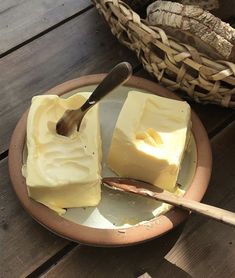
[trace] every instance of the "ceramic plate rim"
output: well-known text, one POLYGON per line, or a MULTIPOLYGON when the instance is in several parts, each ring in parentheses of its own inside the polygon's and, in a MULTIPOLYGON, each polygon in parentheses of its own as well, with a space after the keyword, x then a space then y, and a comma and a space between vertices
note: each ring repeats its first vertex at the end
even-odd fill
MULTIPOLYGON (((22 116, 13 132, 10 144, 8 164, 11 182, 14 190, 21 203, 26 210, 35 220, 48 229, 58 235, 67 239, 89 245, 98 246, 122 246, 136 244, 146 241, 164 234, 185 220, 189 214, 188 212, 177 208, 173 208, 165 214, 152 219, 145 224, 144 223, 131 227, 119 229, 104 229, 87 227, 70 221, 65 219, 43 205, 29 198, 27 192, 25 180, 21 173, 23 148, 25 139, 26 131, 27 110, 22 116)), ((212 164, 212 158, 211 149, 207 133, 197 115, 192 110, 192 131, 196 142, 197 150, 197 163, 195 175, 192 182, 185 195, 187 197, 199 202, 203 197, 208 186, 211 174, 212 164)), ((104 78, 105 74, 94 74, 80 77, 63 83, 47 91, 46 94, 56 94, 61 95, 78 88, 97 84, 104 78)), ((133 76, 125 85, 140 90, 144 90, 162 96, 179 100, 181 99, 170 91, 153 82, 140 77, 133 76)))

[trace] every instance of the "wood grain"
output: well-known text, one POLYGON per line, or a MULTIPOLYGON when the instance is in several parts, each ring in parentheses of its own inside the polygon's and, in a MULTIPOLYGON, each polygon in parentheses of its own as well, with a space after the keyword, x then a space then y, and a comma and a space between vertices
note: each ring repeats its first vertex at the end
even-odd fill
POLYGON ((11 187, 8 175, 7 163, 7 159, 5 159, 0 162, 0 239, 0 277, 5 278, 13 278, 24 277, 32 272, 32 271, 43 263, 67 244, 67 241, 52 234, 33 220, 22 208, 11 187))
MULTIPOLYGON (((234 263, 235 253, 235 236, 234 229, 221 224, 216 223, 213 221, 205 221, 199 216, 194 216, 189 220, 181 237, 170 253, 166 256, 167 260, 174 264, 194 277, 234 277, 235 273, 235 267, 234 263)), ((216 205, 235 212, 235 174, 234 170, 235 152, 235 122, 234 122, 213 139, 214 167, 210 185, 205 197, 205 201, 211 204, 216 205)))
POLYGON ((15 0, 9 0, 5 1, 1 1, 0 6, 0 55, 5 52, 12 48, 37 35, 47 29, 57 24, 67 18, 77 13, 92 4, 90 3, 92 2, 85 0, 15 0))
POLYGON ((87 74, 107 72, 117 63, 124 60, 130 61, 134 67, 138 62, 133 53, 122 46, 118 42, 112 35, 106 24, 94 8, 85 13, 16 51, 0 60, 0 72, 4 72, 0 77, 0 115, 1 119, 0 124, 0 136, 1 140, 0 149, 0 153, 4 151, 8 148, 9 140, 12 132, 20 116, 23 112, 30 104, 32 96, 42 93, 56 85, 64 81, 87 74))
MULTIPOLYGON (((140 268, 153 277, 174 277, 174 275, 180 277, 211 277, 215 278, 224 277, 233 277, 235 269, 234 261, 235 253, 234 245, 235 243, 235 236, 234 229, 225 225, 197 216, 192 216, 188 221, 179 239, 172 250, 165 257, 171 265, 171 272, 165 275, 166 262, 164 258, 163 248, 170 247, 167 236, 177 239, 175 230, 163 237, 140 246, 117 249, 101 249, 82 246, 78 247, 44 275, 44 278, 63 277, 103 277, 134 277, 140 268), (194 219, 199 219, 193 231, 191 229, 194 219)), ((215 203, 226 209, 235 210, 235 174, 234 170, 235 150, 235 123, 233 123, 212 140, 214 159, 214 171, 207 197, 211 204, 215 203), (226 169, 226 180, 224 173, 221 169, 226 169)))
MULTIPOLYGON (((226 278, 235 277, 235 267, 234 262, 235 254, 235 250, 234 246, 235 242, 235 236, 234 229, 222 224, 217 225, 214 221, 210 221, 204 223, 189 236, 184 238, 180 243, 175 246, 172 252, 166 257, 168 261, 175 265, 179 268, 188 273, 193 277, 202 277, 215 278, 224 277, 226 278)), ((226 203, 221 204, 228 209, 235 211, 235 192, 233 192, 230 199, 226 199, 226 203)))
POLYGON ((153 277, 158 277, 153 275, 157 273, 158 265, 162 262, 165 255, 172 247, 182 231, 183 225, 181 225, 172 232, 171 232, 162 237, 140 245, 122 248, 98 248, 86 246, 79 246, 62 259, 58 264, 42 276, 44 278, 55 278, 57 277, 64 278, 71 277, 69 278, 85 277, 90 278, 97 277, 95 278, 126 277, 137 277, 146 272, 153 277))

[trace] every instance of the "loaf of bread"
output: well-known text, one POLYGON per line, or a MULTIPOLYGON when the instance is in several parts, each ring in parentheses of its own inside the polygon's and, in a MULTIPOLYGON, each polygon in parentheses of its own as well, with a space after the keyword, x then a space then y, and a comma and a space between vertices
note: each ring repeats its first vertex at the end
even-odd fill
MULTIPOLYGON (((172 2, 177 2, 186 5, 193 5, 198 6, 204 9, 205 10, 218 10, 219 6, 220 8, 219 1, 219 0, 172 0, 172 2)), ((146 7, 155 1, 153 0, 123 0, 123 2, 124 2, 130 6, 133 10, 139 13, 143 13, 146 7)), ((222 6, 226 6, 228 5, 224 5, 222 6)), ((165 1, 167 0, 162 0, 165 1)))
POLYGON ((165 30, 167 34, 177 38, 180 41, 191 45, 198 49, 200 52, 205 53, 213 58, 229 60, 235 62, 235 30, 229 24, 225 23, 210 13, 197 6, 189 5, 181 5, 183 4, 167 1, 157 1, 147 7, 147 22, 151 25, 158 26, 165 30))

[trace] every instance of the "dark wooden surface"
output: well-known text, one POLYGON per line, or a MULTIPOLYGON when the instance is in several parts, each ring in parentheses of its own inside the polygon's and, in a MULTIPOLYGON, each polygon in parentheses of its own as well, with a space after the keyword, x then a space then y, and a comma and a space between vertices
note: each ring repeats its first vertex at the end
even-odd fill
POLYGON ((89 1, 85 0, 46 0, 0 0, 0 32, 1 36, 0 55, 22 44, 36 36, 38 36, 50 28, 55 26, 61 22, 71 17, 92 5, 89 1))
POLYGON ((1 191, 0 200, 0 248, 1 252, 0 261, 0 277, 18 277, 19 274, 28 274, 47 260, 67 244, 67 241, 56 236, 49 232, 39 225, 23 210, 10 185, 7 166, 7 159, 5 158, 0 163, 0 193, 1 191))
MULTIPOLYGON (((235 277, 235 232, 232 228, 193 214, 186 223, 181 225, 173 231, 162 237, 138 246, 117 249, 97 248, 89 247, 72 243, 53 234, 34 221, 23 209, 19 203, 10 185, 7 163, 7 152, 11 134, 20 116, 29 105, 32 96, 42 93, 54 86, 66 80, 86 74, 106 72, 119 61, 124 60, 131 62, 137 75, 152 79, 139 65, 138 61, 133 53, 122 46, 118 42, 112 35, 108 27, 89 1, 83 0, 9 0, 0 2, 0 104, 0 266, 0 278, 29 277, 136 277, 146 272, 153 277, 214 277, 235 277)), ((234 169, 235 153, 235 132, 234 111, 216 106, 211 105, 203 106, 192 102, 192 107, 198 114, 206 128, 211 139, 213 150, 213 173, 210 185, 204 199, 207 203, 235 211, 235 173, 234 169)))

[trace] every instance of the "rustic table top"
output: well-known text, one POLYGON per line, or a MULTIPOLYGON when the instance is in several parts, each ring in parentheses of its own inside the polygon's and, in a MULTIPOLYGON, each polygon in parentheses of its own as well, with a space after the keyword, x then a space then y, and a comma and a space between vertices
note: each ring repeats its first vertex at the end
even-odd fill
MULTIPOLYGON (((118 62, 125 60, 132 63, 136 75, 152 78, 142 68, 134 54, 121 45, 112 35, 107 25, 97 12, 91 2, 84 0, 1 0, 0 5, 0 86, 0 202, 0 278, 29 277, 113 277, 137 277, 147 272, 151 277, 235 277, 235 229, 197 215, 191 215, 186 222, 164 236, 141 245, 115 249, 90 247, 70 242, 53 234, 34 221, 24 210, 15 196, 10 183, 7 164, 9 139, 20 116, 30 104, 32 96, 43 93, 50 88, 67 80, 87 74, 106 72, 118 62)), ((211 105, 204 106, 197 104, 191 104, 205 126, 211 141, 213 153, 213 171, 211 181, 203 201, 235 212, 235 170, 234 166, 235 156, 235 114, 233 110, 211 105)))

